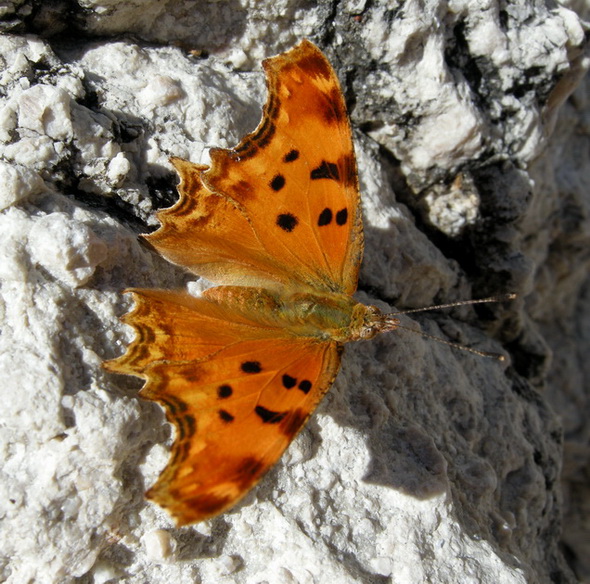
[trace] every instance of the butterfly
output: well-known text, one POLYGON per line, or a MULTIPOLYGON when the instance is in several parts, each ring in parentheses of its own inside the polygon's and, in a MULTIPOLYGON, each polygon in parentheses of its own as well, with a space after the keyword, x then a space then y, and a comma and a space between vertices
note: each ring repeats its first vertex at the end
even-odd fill
POLYGON ((353 299, 363 252, 363 233, 357 172, 350 125, 337 76, 322 52, 306 39, 292 49, 263 62, 269 94, 259 126, 233 149, 211 149, 211 166, 195 164, 179 158, 170 159, 180 177, 178 203, 157 214, 162 227, 144 238, 165 258, 218 285, 195 297, 183 291, 131 289, 136 307, 122 319, 136 330, 136 337, 122 357, 104 363, 108 370, 146 379, 139 396, 160 403, 177 431, 169 462, 146 496, 167 510, 180 525, 208 519, 226 510, 242 498, 278 460, 331 386, 338 372, 344 344, 398 328, 399 319, 353 299))

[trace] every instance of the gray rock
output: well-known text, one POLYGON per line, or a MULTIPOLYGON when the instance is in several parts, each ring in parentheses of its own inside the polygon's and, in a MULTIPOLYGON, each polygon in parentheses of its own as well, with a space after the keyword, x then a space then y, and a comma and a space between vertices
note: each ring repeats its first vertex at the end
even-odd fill
POLYGON ((586 3, 424 1, 399 3, 347 1, 341 3, 267 2, 163 2, 6 3, 0 44, 0 315, 1 416, 0 579, 11 583, 123 582, 416 583, 572 582, 590 579, 588 521, 590 304, 588 270, 590 168, 586 3), (479 349, 507 354, 508 363, 480 358, 403 330, 346 347, 341 374, 318 411, 275 468, 233 511, 190 528, 176 529, 164 512, 142 498, 167 460, 172 433, 157 405, 136 399, 138 381, 102 371, 101 361, 121 354, 134 334, 117 320, 130 306, 121 289, 134 286, 200 289, 202 283, 156 256, 136 236, 156 226, 155 211, 175 201, 175 178, 167 159, 171 155, 206 163, 209 146, 230 147, 257 124, 265 94, 259 60, 290 48, 305 36, 321 45, 340 75, 354 125, 367 237, 358 298, 392 311, 515 291, 516 302, 404 316, 403 325, 479 349))

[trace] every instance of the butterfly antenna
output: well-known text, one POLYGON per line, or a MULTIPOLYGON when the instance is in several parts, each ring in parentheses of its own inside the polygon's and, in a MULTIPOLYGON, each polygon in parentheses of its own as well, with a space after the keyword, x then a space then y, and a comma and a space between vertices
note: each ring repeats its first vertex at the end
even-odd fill
POLYGON ((470 347, 449 341, 437 336, 425 332, 420 330, 407 327, 401 325, 397 325, 396 328, 418 334, 424 337, 441 343, 451 347, 483 357, 495 359, 502 362, 506 361, 506 357, 501 354, 474 349, 470 347))
MULTIPOLYGON (((383 315, 393 319, 397 316, 426 311, 454 307, 458 306, 514 300, 518 296, 512 293, 473 300, 467 300, 415 309, 411 309, 383 315)), ((396 324, 394 328, 411 332, 457 349, 483 357, 492 358, 502 362, 507 360, 505 356, 497 353, 482 351, 443 339, 420 330, 411 328, 396 324)))
POLYGON ((476 304, 500 302, 513 300, 518 296, 512 292, 504 295, 493 296, 481 299, 459 301, 450 303, 406 310, 393 313, 389 313, 389 316, 395 316, 427 311, 454 307, 466 305, 472 305, 476 304))

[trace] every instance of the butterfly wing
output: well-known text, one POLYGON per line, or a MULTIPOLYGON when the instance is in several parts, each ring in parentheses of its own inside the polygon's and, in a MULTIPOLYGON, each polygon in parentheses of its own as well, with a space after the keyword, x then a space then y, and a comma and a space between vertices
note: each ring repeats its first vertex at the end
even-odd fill
POLYGON ((176 426, 176 438, 169 463, 147 496, 169 511, 180 525, 206 519, 227 509, 243 497, 278 459, 308 418, 332 383, 339 369, 341 344, 291 335, 272 311, 272 298, 263 290, 248 290, 221 286, 200 299, 184 293, 156 290, 133 290, 136 308, 124 318, 137 332, 136 338, 122 357, 105 363, 108 370, 144 377, 147 381, 140 395, 165 405, 168 420, 176 426), (263 311, 249 309, 252 302, 266 305, 263 311))
POLYGON ((233 149, 211 149, 211 169, 177 159, 171 159, 181 177, 180 200, 175 206, 159 215, 163 227, 147 238, 167 258, 217 283, 307 289, 351 294, 355 291, 363 247, 362 226, 356 166, 350 128, 345 105, 336 75, 321 51, 310 42, 304 41, 295 48, 263 63, 267 76, 268 98, 260 125, 233 149))

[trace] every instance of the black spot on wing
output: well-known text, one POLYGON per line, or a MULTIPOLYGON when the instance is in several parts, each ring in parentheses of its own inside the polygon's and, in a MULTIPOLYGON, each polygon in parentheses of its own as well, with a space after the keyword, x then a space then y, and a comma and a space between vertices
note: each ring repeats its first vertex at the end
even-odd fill
POLYGON ((261 363, 258 361, 244 361, 240 367, 243 372, 251 374, 258 373, 262 371, 261 363))
POLYGON ((295 149, 291 149, 283 158, 284 163, 289 163, 294 161, 298 159, 299 157, 299 151, 295 149))
POLYGON ((287 232, 292 232, 297 225, 298 224, 298 220, 295 216, 290 213, 284 213, 277 216, 276 224, 282 229, 287 232))
POLYGON ((217 394, 220 399, 224 399, 229 397, 233 394, 233 390, 231 386, 227 384, 223 384, 218 387, 217 394))
POLYGON ((282 377, 282 381, 283 385, 286 389, 290 389, 296 385, 297 381, 297 379, 285 373, 282 377))
POLYGON ((347 208, 343 208, 336 213, 336 223, 341 226, 345 225, 347 222, 348 216, 348 212, 347 208))
POLYGON ((310 391, 312 387, 312 383, 308 380, 303 380, 299 383, 298 387, 302 392, 306 394, 310 391))
POLYGON ((218 414, 221 420, 226 423, 230 423, 234 421, 234 416, 225 410, 220 410, 219 409, 218 414))
POLYGON ((264 406, 255 406, 255 412, 264 423, 275 424, 279 423, 287 414, 287 412, 276 412, 263 407, 264 406))
POLYGON ((333 216, 333 214, 330 208, 325 208, 320 214, 318 220, 318 226, 324 226, 330 224, 332 220, 333 216))
POLYGON ((278 174, 271 180, 270 185, 270 187, 276 192, 280 191, 285 185, 285 178, 282 174, 278 174))
POLYGON ((312 170, 309 177, 313 180, 326 179, 331 179, 336 181, 340 180, 339 170, 337 164, 323 160, 321 164, 317 167, 312 170))

